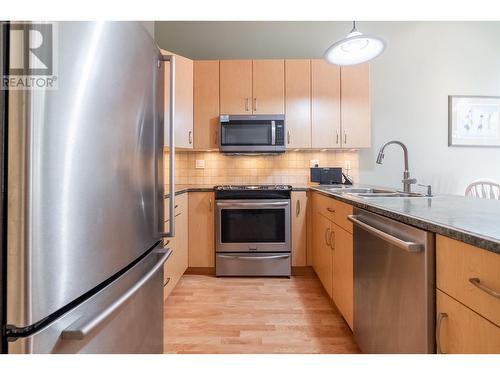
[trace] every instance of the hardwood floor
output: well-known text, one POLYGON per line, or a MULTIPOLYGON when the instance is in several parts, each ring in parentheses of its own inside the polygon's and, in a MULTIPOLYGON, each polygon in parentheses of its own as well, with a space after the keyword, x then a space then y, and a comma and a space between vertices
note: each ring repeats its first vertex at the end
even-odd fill
POLYGON ((360 353, 349 328, 329 299, 316 276, 312 275, 283 278, 218 278, 208 275, 184 275, 165 303, 165 353, 360 353))

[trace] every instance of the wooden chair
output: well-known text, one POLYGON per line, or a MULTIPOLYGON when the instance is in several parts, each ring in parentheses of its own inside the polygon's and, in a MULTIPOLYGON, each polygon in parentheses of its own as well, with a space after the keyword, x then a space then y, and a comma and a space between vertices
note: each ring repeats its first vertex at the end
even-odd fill
POLYGON ((500 200, 500 184, 496 182, 487 180, 478 180, 473 182, 467 187, 465 192, 465 196, 479 198, 483 198, 500 200))

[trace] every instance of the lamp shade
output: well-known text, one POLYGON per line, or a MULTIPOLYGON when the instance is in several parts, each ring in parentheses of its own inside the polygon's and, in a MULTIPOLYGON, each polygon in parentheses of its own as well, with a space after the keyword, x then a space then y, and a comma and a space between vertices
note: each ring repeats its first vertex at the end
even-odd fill
POLYGON ((331 45, 326 51, 324 55, 325 60, 333 64, 344 66, 359 64, 369 61, 380 55, 385 50, 385 41, 377 36, 367 35, 360 32, 353 28, 353 31, 343 39, 331 45))

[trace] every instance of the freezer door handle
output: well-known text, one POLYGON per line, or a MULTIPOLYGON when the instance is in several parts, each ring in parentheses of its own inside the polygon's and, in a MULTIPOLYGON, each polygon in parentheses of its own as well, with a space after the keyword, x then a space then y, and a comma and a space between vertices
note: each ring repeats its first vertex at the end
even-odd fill
MULTIPOLYGON (((159 172, 163 170, 163 164, 159 161, 163 161, 163 139, 155 139, 155 148, 160 142, 162 148, 155 150, 156 157, 155 174, 155 185, 158 190, 155 196, 155 213, 156 217, 155 224, 160 237, 168 237, 170 238, 175 236, 175 183, 174 179, 175 163, 175 145, 174 141, 175 117, 175 89, 176 83, 175 79, 176 69, 175 55, 161 55, 158 66, 162 68, 162 62, 169 62, 170 69, 169 74, 170 85, 169 90, 169 128, 168 126, 169 135, 169 210, 168 208, 169 216, 167 220, 163 220, 163 213, 164 207, 163 203, 160 204, 157 200, 164 201, 163 173, 159 172), (165 232, 163 228, 165 221, 169 221, 169 231, 165 232)), ((162 110, 164 114, 164 97, 159 105, 162 110)), ((158 131, 156 123, 156 134, 164 134, 158 131)), ((159 121, 159 125, 163 127, 163 123, 159 121)))
POLYGON ((62 339, 71 340, 81 340, 93 332, 97 327, 126 302, 163 267, 164 264, 172 253, 172 249, 160 249, 155 251, 162 256, 153 267, 134 285, 112 303, 105 309, 100 312, 95 316, 88 319, 80 318, 64 330, 61 335, 62 339))

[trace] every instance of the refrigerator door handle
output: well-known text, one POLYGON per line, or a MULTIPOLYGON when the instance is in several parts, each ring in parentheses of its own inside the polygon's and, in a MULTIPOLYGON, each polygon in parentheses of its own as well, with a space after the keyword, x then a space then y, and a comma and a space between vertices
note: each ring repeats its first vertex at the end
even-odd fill
MULTIPOLYGON (((170 238, 175 236, 175 183, 174 179, 175 163, 175 146, 174 142, 175 116, 175 89, 176 85, 175 76, 176 70, 175 55, 160 55, 159 67, 164 62, 169 62, 169 80, 170 84, 169 91, 169 126, 168 128, 169 134, 169 217, 165 220, 163 219, 164 205, 157 202, 155 207, 157 220, 155 222, 159 236, 163 238, 168 237, 170 238), (163 228, 166 221, 169 221, 169 231, 165 232, 163 228)), ((164 198, 163 179, 160 181, 158 168, 163 168, 163 165, 159 165, 159 161, 163 161, 163 147, 159 150, 156 150, 156 157, 157 163, 155 167, 155 187, 161 191, 155 195, 157 200, 160 196, 162 203, 164 198)), ((162 113, 164 113, 164 96, 161 102, 162 113)), ((159 142, 163 145, 163 140, 155 140, 155 146, 159 142)), ((160 120, 160 126, 164 126, 160 120)), ((161 87, 164 87, 163 82, 161 87)), ((164 134, 161 131, 159 134, 164 134)), ((158 134, 158 129, 156 129, 157 133, 158 134)))
POLYGON ((61 334, 62 339, 71 340, 81 340, 93 332, 97 327, 126 302, 163 267, 164 264, 172 253, 172 249, 161 249, 157 250, 157 253, 162 255, 156 264, 134 285, 112 303, 104 310, 100 312, 95 316, 89 319, 79 319, 64 330, 61 334))

